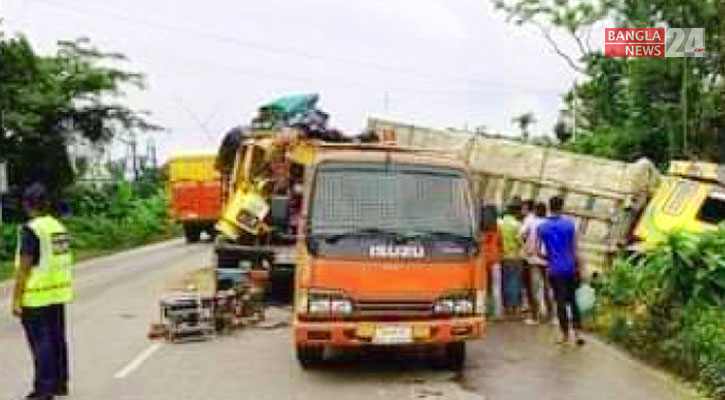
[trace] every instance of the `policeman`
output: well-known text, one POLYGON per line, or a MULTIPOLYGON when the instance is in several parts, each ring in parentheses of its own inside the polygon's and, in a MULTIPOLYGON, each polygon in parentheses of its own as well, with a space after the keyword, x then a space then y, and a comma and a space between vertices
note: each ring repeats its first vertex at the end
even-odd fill
POLYGON ((68 394, 68 359, 65 329, 65 314, 64 305, 72 300, 73 295, 72 284, 72 270, 73 264, 70 248, 70 238, 64 226, 55 218, 49 215, 50 204, 47 192, 43 185, 36 183, 27 188, 23 194, 22 201, 23 208, 30 220, 20 229, 15 264, 16 269, 13 302, 13 314, 20 318, 29 343, 34 363, 35 375, 33 391, 25 398, 33 400, 51 400, 56 396, 64 396, 68 394))

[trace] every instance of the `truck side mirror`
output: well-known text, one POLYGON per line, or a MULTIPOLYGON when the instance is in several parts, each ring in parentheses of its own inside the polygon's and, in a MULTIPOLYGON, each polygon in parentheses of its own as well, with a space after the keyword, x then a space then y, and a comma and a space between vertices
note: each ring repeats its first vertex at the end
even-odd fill
POLYGON ((273 226, 286 227, 289 225, 289 207, 290 197, 286 195, 271 195, 270 210, 270 216, 271 222, 273 226))

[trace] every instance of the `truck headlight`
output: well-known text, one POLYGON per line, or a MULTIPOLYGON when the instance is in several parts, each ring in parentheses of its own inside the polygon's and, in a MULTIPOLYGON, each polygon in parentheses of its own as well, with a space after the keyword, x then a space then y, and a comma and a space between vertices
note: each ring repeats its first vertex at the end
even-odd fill
POLYGON ((478 307, 477 300, 478 295, 473 295, 473 293, 462 293, 460 294, 444 296, 435 302, 433 310, 435 314, 444 315, 449 315, 462 316, 471 315, 477 312, 478 307))
POLYGON ((333 291, 329 292, 325 291, 316 291, 312 290, 305 293, 305 302, 300 302, 298 312, 316 317, 335 316, 348 316, 353 314, 354 309, 353 302, 345 297, 342 293, 333 291))
POLYGON ((448 299, 441 299, 436 302, 434 306, 434 313, 439 314, 452 314, 455 308, 455 304, 454 300, 448 299))
POLYGON ((330 303, 330 310, 331 314, 340 315, 348 315, 352 314, 353 310, 352 301, 345 299, 333 299, 330 303))
POLYGON ((313 298, 308 301, 308 311, 310 315, 320 316, 329 314, 331 307, 331 303, 329 298, 313 298))
POLYGON ((474 301, 470 299, 458 299, 455 303, 454 309, 454 313, 458 315, 465 315, 472 314, 474 310, 474 301))

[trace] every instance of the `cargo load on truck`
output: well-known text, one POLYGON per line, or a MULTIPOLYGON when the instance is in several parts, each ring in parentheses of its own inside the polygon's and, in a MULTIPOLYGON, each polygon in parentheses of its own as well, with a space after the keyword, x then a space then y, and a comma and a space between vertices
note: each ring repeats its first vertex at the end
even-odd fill
POLYGON ((375 141, 376 138, 368 134, 355 137, 344 135, 338 130, 328 125, 328 114, 317 107, 318 94, 283 97, 262 105, 250 123, 230 130, 222 141, 216 163, 222 177, 223 208, 216 226, 219 235, 214 243, 218 269, 231 271, 252 266, 267 268, 271 273, 270 292, 273 296, 288 297, 292 290, 292 278, 295 267, 295 255, 294 248, 299 225, 305 175, 310 161, 321 144, 329 143, 345 144, 375 141))
POLYGON ((533 145, 510 139, 489 137, 466 131, 431 129, 408 124, 372 118, 368 120, 368 128, 381 137, 385 137, 399 145, 427 148, 437 148, 455 150, 473 172, 478 201, 502 207, 515 196, 536 201, 546 201, 556 194, 565 198, 565 212, 575 218, 580 236, 580 249, 585 263, 590 271, 601 269, 610 263, 614 254, 627 247, 632 229, 658 182, 660 175, 652 163, 645 159, 633 163, 629 163, 572 153, 552 148, 533 145))

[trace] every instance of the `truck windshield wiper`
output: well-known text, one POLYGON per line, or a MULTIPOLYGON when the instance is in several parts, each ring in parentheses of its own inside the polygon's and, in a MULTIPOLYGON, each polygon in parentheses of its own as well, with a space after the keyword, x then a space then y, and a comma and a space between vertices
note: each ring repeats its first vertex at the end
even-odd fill
POLYGON ((471 236, 449 231, 425 230, 421 230, 419 231, 412 231, 404 233, 404 237, 410 239, 426 238, 441 239, 447 239, 451 240, 471 242, 476 242, 471 236))
POLYGON ((387 238, 392 237, 400 237, 401 233, 399 232, 377 228, 364 228, 360 229, 356 229, 346 232, 330 234, 322 233, 314 233, 310 236, 323 238, 326 242, 333 243, 343 238, 356 237, 360 237, 383 236, 387 238))

